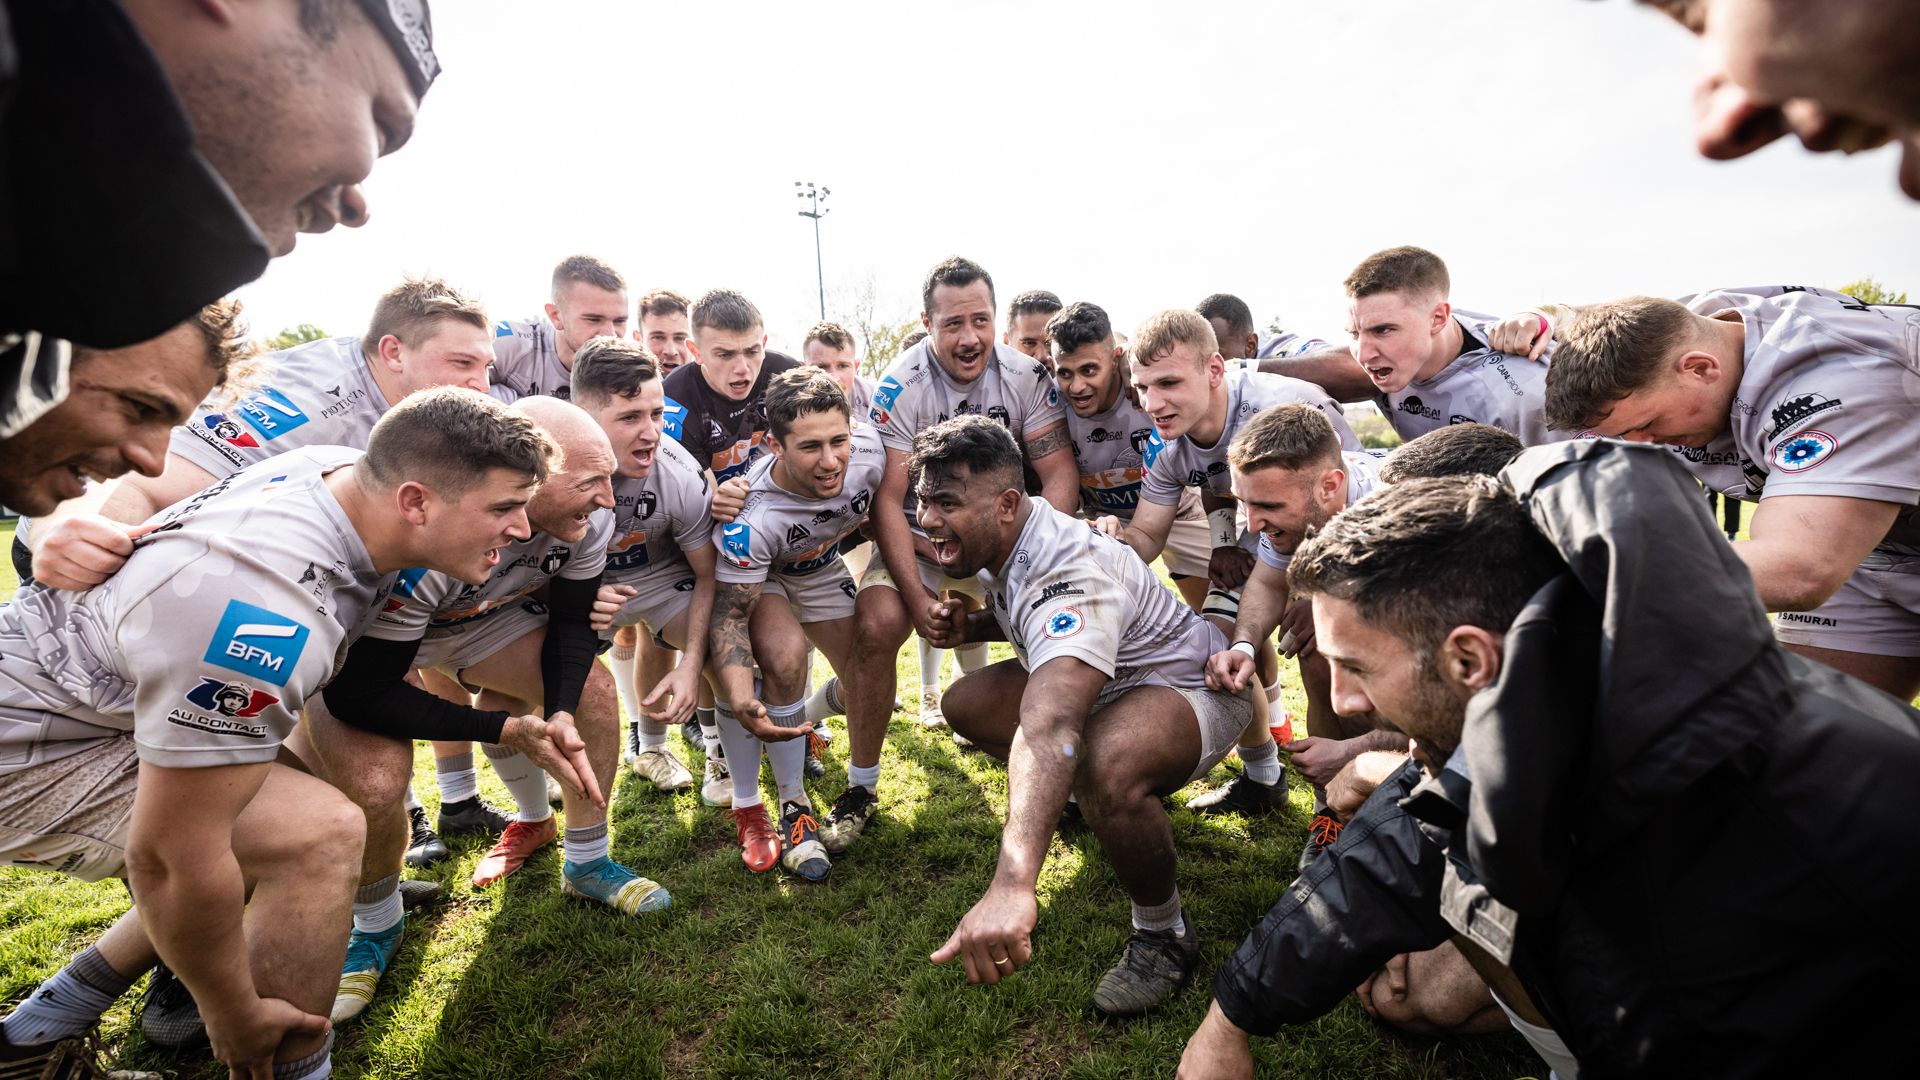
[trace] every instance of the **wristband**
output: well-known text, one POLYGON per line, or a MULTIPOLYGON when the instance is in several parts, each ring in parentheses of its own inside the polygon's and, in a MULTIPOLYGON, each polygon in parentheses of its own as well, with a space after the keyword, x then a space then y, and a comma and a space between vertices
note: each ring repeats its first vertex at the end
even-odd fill
POLYGON ((1230 651, 1242 652, 1250 658, 1255 656, 1256 652, 1255 646, 1251 641, 1242 639, 1234 642, 1231 647, 1230 651))
POLYGON ((1545 335, 1549 332, 1550 324, 1548 317, 1543 312, 1532 312, 1537 315, 1540 320, 1540 327, 1539 332, 1536 337, 1545 335))
POLYGON ((1239 533, 1234 508, 1223 508, 1209 511, 1207 516, 1211 526, 1214 547, 1238 547, 1239 533))

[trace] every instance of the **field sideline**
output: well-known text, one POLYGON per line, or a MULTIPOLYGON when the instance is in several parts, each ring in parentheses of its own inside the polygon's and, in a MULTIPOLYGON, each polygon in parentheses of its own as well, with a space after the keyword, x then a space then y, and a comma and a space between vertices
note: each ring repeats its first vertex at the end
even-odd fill
MULTIPOLYGON (((1170 1076, 1209 999, 1210 974, 1291 880, 1310 802, 1297 784, 1289 813, 1250 821, 1174 813, 1184 901, 1207 946, 1202 975, 1167 1008, 1144 1021, 1109 1026, 1091 1013, 1090 990, 1125 941, 1128 906, 1089 832, 1056 838, 1041 885, 1035 962, 996 990, 967 986, 962 972, 926 961, 987 884, 1005 805, 1005 770, 916 726, 911 706, 896 717, 884 761, 882 813, 822 887, 747 871, 739 860, 731 820, 690 793, 663 798, 623 779, 613 799, 614 856, 667 885, 674 907, 661 915, 631 921, 559 895, 557 849, 545 852, 501 886, 479 893, 466 880, 482 849, 471 842, 429 874, 447 888, 446 900, 409 918, 407 938, 366 1019, 341 1029, 334 1061, 336 1077, 986 1077, 1106 1078, 1170 1076)), ((1518 1036, 1507 1034, 1446 1044, 1392 1034, 1370 1022, 1351 997, 1322 1021, 1254 1042, 1261 1076, 1509 1078, 1545 1072, 1518 1036)), ((88 885, 39 871, 0 870, 0 1000, 16 1002, 126 909, 126 892, 116 881, 88 885)), ((103 1033, 114 1065, 198 1078, 224 1075, 203 1051, 161 1052, 138 1036, 133 993, 108 1017, 103 1033)), ((844 728, 837 718, 827 776, 810 787, 821 808, 844 786, 844 728)), ((434 805, 431 756, 420 748, 421 798, 434 805)), ((912 652, 899 663, 903 699, 918 691, 912 652)), ((483 788, 497 803, 507 799, 489 769, 481 768, 483 788)), ((11 565, 0 568, 0 598, 13 594, 11 565)), ((11 545, 12 523, 0 525, 0 544, 11 545)))

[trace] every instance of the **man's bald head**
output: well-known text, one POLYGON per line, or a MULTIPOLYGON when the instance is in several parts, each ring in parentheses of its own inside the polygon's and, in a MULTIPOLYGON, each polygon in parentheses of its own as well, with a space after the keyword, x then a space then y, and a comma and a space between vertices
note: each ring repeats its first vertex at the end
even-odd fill
POLYGON ((561 464, 528 504, 528 517, 537 530, 569 542, 577 542, 587 534, 589 519, 597 508, 612 507, 612 477, 616 461, 607 435, 588 412, 569 402, 545 395, 521 398, 511 408, 535 423, 561 451, 561 464))
POLYGON ((577 465, 604 464, 610 469, 612 461, 612 448, 602 428, 586 411, 570 402, 548 396, 532 396, 519 399, 511 408, 533 420, 554 442, 563 453, 562 473, 578 472, 577 465))

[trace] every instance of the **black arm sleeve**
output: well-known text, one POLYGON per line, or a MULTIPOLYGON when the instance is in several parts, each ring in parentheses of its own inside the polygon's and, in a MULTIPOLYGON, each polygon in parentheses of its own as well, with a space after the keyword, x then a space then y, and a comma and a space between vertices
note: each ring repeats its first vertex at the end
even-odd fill
POLYGON ((550 583, 548 624, 540 661, 544 692, 544 706, 548 717, 560 712, 572 714, 577 707, 583 688, 599 650, 600 640, 590 624, 592 606, 602 581, 602 574, 590 579, 553 578, 550 583))
POLYGON ((502 711, 484 711, 450 702, 405 681, 418 649, 419 641, 392 641, 363 636, 350 647, 343 667, 321 693, 328 710, 342 722, 367 731, 406 740, 469 741, 491 744, 498 743, 508 714, 502 711))
POLYGON ((1340 840, 1299 877, 1215 975, 1214 996, 1229 1021, 1255 1035, 1271 1035, 1283 1024, 1306 1022, 1325 1014, 1394 955, 1435 948, 1453 933, 1440 913, 1440 891, 1447 856, 1397 803, 1419 779, 1418 766, 1410 762, 1377 789, 1341 833, 1340 840))

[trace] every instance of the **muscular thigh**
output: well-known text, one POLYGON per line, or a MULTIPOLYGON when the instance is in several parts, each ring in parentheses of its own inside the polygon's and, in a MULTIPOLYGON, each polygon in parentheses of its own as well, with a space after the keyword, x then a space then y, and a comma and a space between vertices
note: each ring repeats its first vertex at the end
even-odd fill
POLYGON ((1021 701, 1028 681, 1028 674, 1018 661, 1010 659, 985 666, 956 680, 947 690, 942 699, 942 711, 953 727, 977 741, 1005 745, 1010 743, 1019 725, 1021 701))
POLYGON ((382 804, 399 799, 412 771, 412 742, 348 725, 332 715, 320 694, 308 697, 302 716, 302 732, 306 736, 301 759, 319 776, 362 806, 382 804))
POLYGON ((522 701, 538 703, 544 699, 543 682, 540 667, 540 657, 545 635, 545 626, 533 628, 498 651, 459 673, 460 680, 470 686, 496 691, 522 701))
POLYGON ((1127 691, 1090 716, 1083 731, 1084 756, 1080 774, 1089 781, 1100 782, 1131 778, 1144 783, 1156 794, 1170 794, 1186 784, 1202 754, 1202 740, 1193 708, 1181 693, 1164 686, 1141 686, 1127 691))

